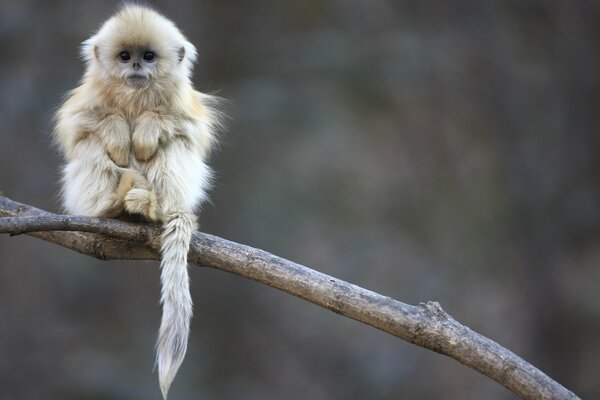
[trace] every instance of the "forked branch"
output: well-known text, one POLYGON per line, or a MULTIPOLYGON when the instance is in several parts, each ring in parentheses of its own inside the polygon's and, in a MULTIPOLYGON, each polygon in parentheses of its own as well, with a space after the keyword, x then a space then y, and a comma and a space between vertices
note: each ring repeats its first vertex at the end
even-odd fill
MULTIPOLYGON (((199 266, 207 266, 236 274, 270 286, 386 332, 406 341, 451 357, 496 381, 524 399, 579 399, 576 395, 518 356, 489 339, 475 332, 453 319, 435 302, 412 306, 273 255, 267 252, 197 231, 193 236, 188 261, 199 266)), ((144 260, 159 259, 160 239, 160 228, 155 225, 127 223, 115 220, 53 214, 30 206, 18 203, 0 195, 0 233, 15 234, 28 234, 103 260, 114 259, 144 260)))

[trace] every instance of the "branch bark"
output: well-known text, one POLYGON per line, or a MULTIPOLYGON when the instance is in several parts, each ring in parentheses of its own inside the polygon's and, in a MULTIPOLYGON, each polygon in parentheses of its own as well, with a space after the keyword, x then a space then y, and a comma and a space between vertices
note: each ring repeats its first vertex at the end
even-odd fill
MULTIPOLYGON (((579 399, 576 395, 518 356, 489 339, 462 325, 445 312, 436 301, 412 306, 257 249, 197 231, 192 239, 188 261, 199 266, 207 266, 236 274, 270 286, 381 330, 406 341, 450 357, 493 379, 524 399, 579 399)), ((156 225, 128 223, 116 220, 53 214, 0 196, 0 232, 13 235, 25 233, 100 259, 159 260, 160 227, 156 225)))

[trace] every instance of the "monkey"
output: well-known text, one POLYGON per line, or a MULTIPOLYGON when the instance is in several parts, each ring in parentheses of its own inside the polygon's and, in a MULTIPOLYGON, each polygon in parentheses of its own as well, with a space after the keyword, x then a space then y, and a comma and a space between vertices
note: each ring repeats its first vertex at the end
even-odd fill
POLYGON ((166 399, 169 388, 186 354, 192 308, 187 267, 187 256, 193 231, 197 228, 196 210, 206 200, 213 173, 205 161, 217 142, 217 134, 222 118, 218 106, 219 98, 194 90, 191 81, 192 67, 198 52, 171 20, 149 7, 136 4, 125 4, 88 39, 81 44, 81 55, 85 63, 85 71, 79 86, 69 92, 55 115, 54 139, 64 158, 61 181, 63 205, 67 213, 98 217, 118 218, 136 215, 144 221, 162 223, 160 270, 162 315, 156 347, 156 363, 162 395, 166 399))

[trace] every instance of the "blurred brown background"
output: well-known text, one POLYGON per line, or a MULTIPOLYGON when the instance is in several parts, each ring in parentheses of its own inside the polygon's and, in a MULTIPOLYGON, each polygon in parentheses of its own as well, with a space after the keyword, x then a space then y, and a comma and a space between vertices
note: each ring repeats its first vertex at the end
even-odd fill
MULTIPOLYGON (((600 152, 600 4, 596 1, 444 1, 358 0, 250 1, 190 1, 156 2, 200 50, 194 78, 196 88, 229 98, 226 110, 232 119, 221 150, 211 159, 219 178, 201 218, 202 230, 274 253, 411 304, 434 299, 459 320, 525 358, 584 398, 600 398, 600 152)), ((218 271, 191 267, 195 314, 188 356, 172 388, 171 399, 513 399, 507 390, 460 364, 261 285, 218 271)), ((160 399, 157 379, 152 369, 160 313, 157 263, 101 262, 29 237, 0 237, 0 399, 160 399)), ((75 86, 83 71, 77 48, 116 9, 114 2, 1 0, 0 9, 0 190, 15 200, 58 212, 59 159, 50 142, 51 118, 65 91, 75 86)))

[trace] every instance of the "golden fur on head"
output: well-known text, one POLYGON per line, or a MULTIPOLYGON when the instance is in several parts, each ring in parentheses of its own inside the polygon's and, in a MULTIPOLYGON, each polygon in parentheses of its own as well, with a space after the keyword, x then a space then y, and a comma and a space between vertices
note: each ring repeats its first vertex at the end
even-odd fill
POLYGON ((127 4, 116 14, 104 23, 96 34, 83 43, 81 53, 88 66, 87 76, 99 74, 105 79, 123 79, 118 67, 117 55, 122 51, 134 48, 146 48, 153 51, 157 54, 157 61, 154 69, 151 73, 151 78, 189 79, 193 65, 197 56, 196 48, 192 45, 172 22, 158 12, 146 7, 134 4, 127 4))

